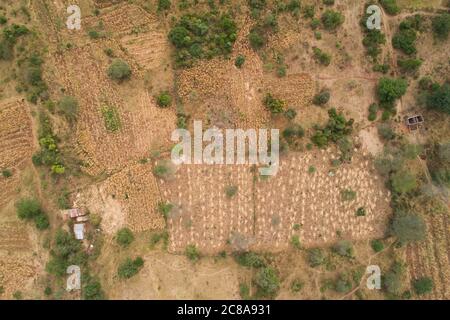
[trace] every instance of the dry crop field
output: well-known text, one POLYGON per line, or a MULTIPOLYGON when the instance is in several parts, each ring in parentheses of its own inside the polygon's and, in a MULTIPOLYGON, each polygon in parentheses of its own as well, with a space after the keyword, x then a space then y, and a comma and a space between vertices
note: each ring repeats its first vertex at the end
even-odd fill
POLYGON ((0 177, 0 188, 2 191, 0 194, 0 206, 5 205, 17 191, 20 181, 20 176, 21 172, 30 162, 34 147, 33 136, 30 117, 28 112, 26 103, 12 99, 11 101, 0 104, 0 170, 11 170, 12 177, 0 177))
POLYGON ((229 166, 225 165, 211 166, 200 165, 180 167, 172 181, 159 180, 163 198, 174 205, 173 211, 169 214, 168 225, 170 233, 170 251, 182 252, 187 245, 194 244, 202 251, 214 253, 227 249, 247 249, 263 251, 278 251, 287 249, 293 236, 299 236, 301 244, 307 247, 327 245, 337 241, 341 236, 350 239, 357 240, 378 238, 383 236, 389 214, 389 193, 376 174, 370 159, 361 154, 355 157, 352 163, 333 170, 329 164, 336 155, 329 151, 293 154, 281 159, 280 169, 276 176, 263 179, 257 175, 251 166, 229 166), (341 192, 347 188, 356 192, 356 199, 349 201, 341 200, 341 192), (237 194, 230 198, 226 194, 226 187, 237 186, 237 194), (356 211, 362 207, 366 209, 366 215, 362 217, 356 216, 356 211), (314 174, 307 171, 312 167, 316 168, 314 174), (299 225, 298 231, 293 227, 299 225))
POLYGON ((407 259, 411 277, 415 279, 429 275, 431 276, 435 285, 433 292, 428 294, 428 298, 435 299, 450 299, 450 269, 449 265, 450 241, 449 236, 450 232, 449 217, 448 213, 429 215, 426 220, 428 232, 426 240, 422 243, 418 244, 409 245, 407 249, 407 259))

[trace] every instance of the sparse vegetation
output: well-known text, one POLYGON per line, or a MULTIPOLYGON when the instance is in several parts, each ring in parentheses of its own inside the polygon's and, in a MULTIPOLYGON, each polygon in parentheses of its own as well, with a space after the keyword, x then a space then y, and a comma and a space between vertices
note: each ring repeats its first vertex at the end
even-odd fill
POLYGON ((315 60, 319 62, 320 64, 325 66, 329 66, 331 62, 331 55, 322 51, 322 50, 316 47, 313 47, 313 51, 315 60))
POLYGON ((130 245, 134 240, 134 236, 132 232, 129 228, 123 228, 119 230, 118 231, 116 235, 116 242, 123 247, 126 247, 130 245))
POLYGON ((196 246, 191 244, 186 247, 185 253, 188 259, 193 262, 197 262, 200 258, 200 254, 196 246))

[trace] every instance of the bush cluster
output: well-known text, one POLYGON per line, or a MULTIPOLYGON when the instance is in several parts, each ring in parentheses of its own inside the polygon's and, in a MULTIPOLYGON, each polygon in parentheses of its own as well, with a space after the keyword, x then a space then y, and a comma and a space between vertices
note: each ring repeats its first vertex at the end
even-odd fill
POLYGON ((216 12, 202 14, 189 14, 183 15, 179 21, 172 28, 169 33, 169 39, 176 49, 176 64, 180 67, 190 67, 196 59, 212 58, 221 55, 225 56, 231 53, 233 44, 235 42, 237 29, 235 22, 229 15, 224 14, 220 15, 216 12))

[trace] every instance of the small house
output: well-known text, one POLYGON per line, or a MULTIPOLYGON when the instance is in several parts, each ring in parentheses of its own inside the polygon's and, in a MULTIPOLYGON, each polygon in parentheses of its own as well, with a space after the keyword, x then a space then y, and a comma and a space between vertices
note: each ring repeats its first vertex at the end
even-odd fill
POLYGON ((410 129, 408 130, 415 130, 419 129, 422 125, 424 121, 424 120, 423 116, 419 115, 414 115, 416 116, 412 116, 406 117, 405 121, 406 126, 410 129))
POLYGON ((65 218, 69 218, 74 219, 78 217, 84 216, 86 215, 86 211, 83 209, 77 208, 73 208, 71 209, 63 210, 62 212, 65 218))
POLYGON ((84 238, 84 224, 82 223, 76 223, 78 224, 74 224, 73 231, 74 229, 75 238, 78 240, 83 240, 84 238))

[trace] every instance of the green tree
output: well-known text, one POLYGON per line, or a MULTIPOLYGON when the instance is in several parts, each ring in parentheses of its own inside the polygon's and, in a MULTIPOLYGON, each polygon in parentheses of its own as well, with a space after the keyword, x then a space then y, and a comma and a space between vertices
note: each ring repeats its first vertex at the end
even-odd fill
POLYGON ((264 102, 264 104, 271 112, 275 114, 277 113, 281 113, 283 112, 285 107, 285 103, 283 100, 274 98, 270 93, 267 93, 267 94, 263 102, 264 102))
POLYGON ((274 269, 270 267, 264 267, 259 270, 254 279, 254 282, 257 288, 257 296, 270 298, 276 296, 279 290, 280 286, 280 281, 274 269))
POLYGON ((112 63, 108 69, 107 73, 110 78, 119 82, 129 78, 131 75, 131 69, 128 64, 124 61, 120 59, 114 59, 112 63))
POLYGON ((423 295, 432 292, 434 285, 433 286, 433 281, 431 278, 427 277, 422 277, 413 281, 413 286, 416 293, 416 294, 421 295, 423 295))
POLYGON ((341 25, 344 21, 344 16, 339 12, 329 9, 328 9, 322 14, 321 19, 323 24, 326 30, 334 30, 341 25))
POLYGON ((393 104, 397 99, 403 96, 406 92, 408 85, 407 80, 383 77, 378 82, 377 90, 377 94, 379 99, 381 103, 393 104))
POLYGON ((449 114, 450 114, 450 84, 446 83, 440 86, 436 85, 434 89, 427 95, 426 102, 427 107, 449 114))
POLYGON ((391 225, 391 234, 395 236, 401 242, 399 243, 405 244, 411 242, 420 241, 424 239, 426 234, 426 226, 424 221, 422 217, 416 214, 408 214, 401 212, 395 213, 391 225))
POLYGON ((447 39, 450 32, 450 14, 446 13, 437 16, 433 18, 432 23, 432 25, 433 31, 437 38, 444 40, 447 39))

